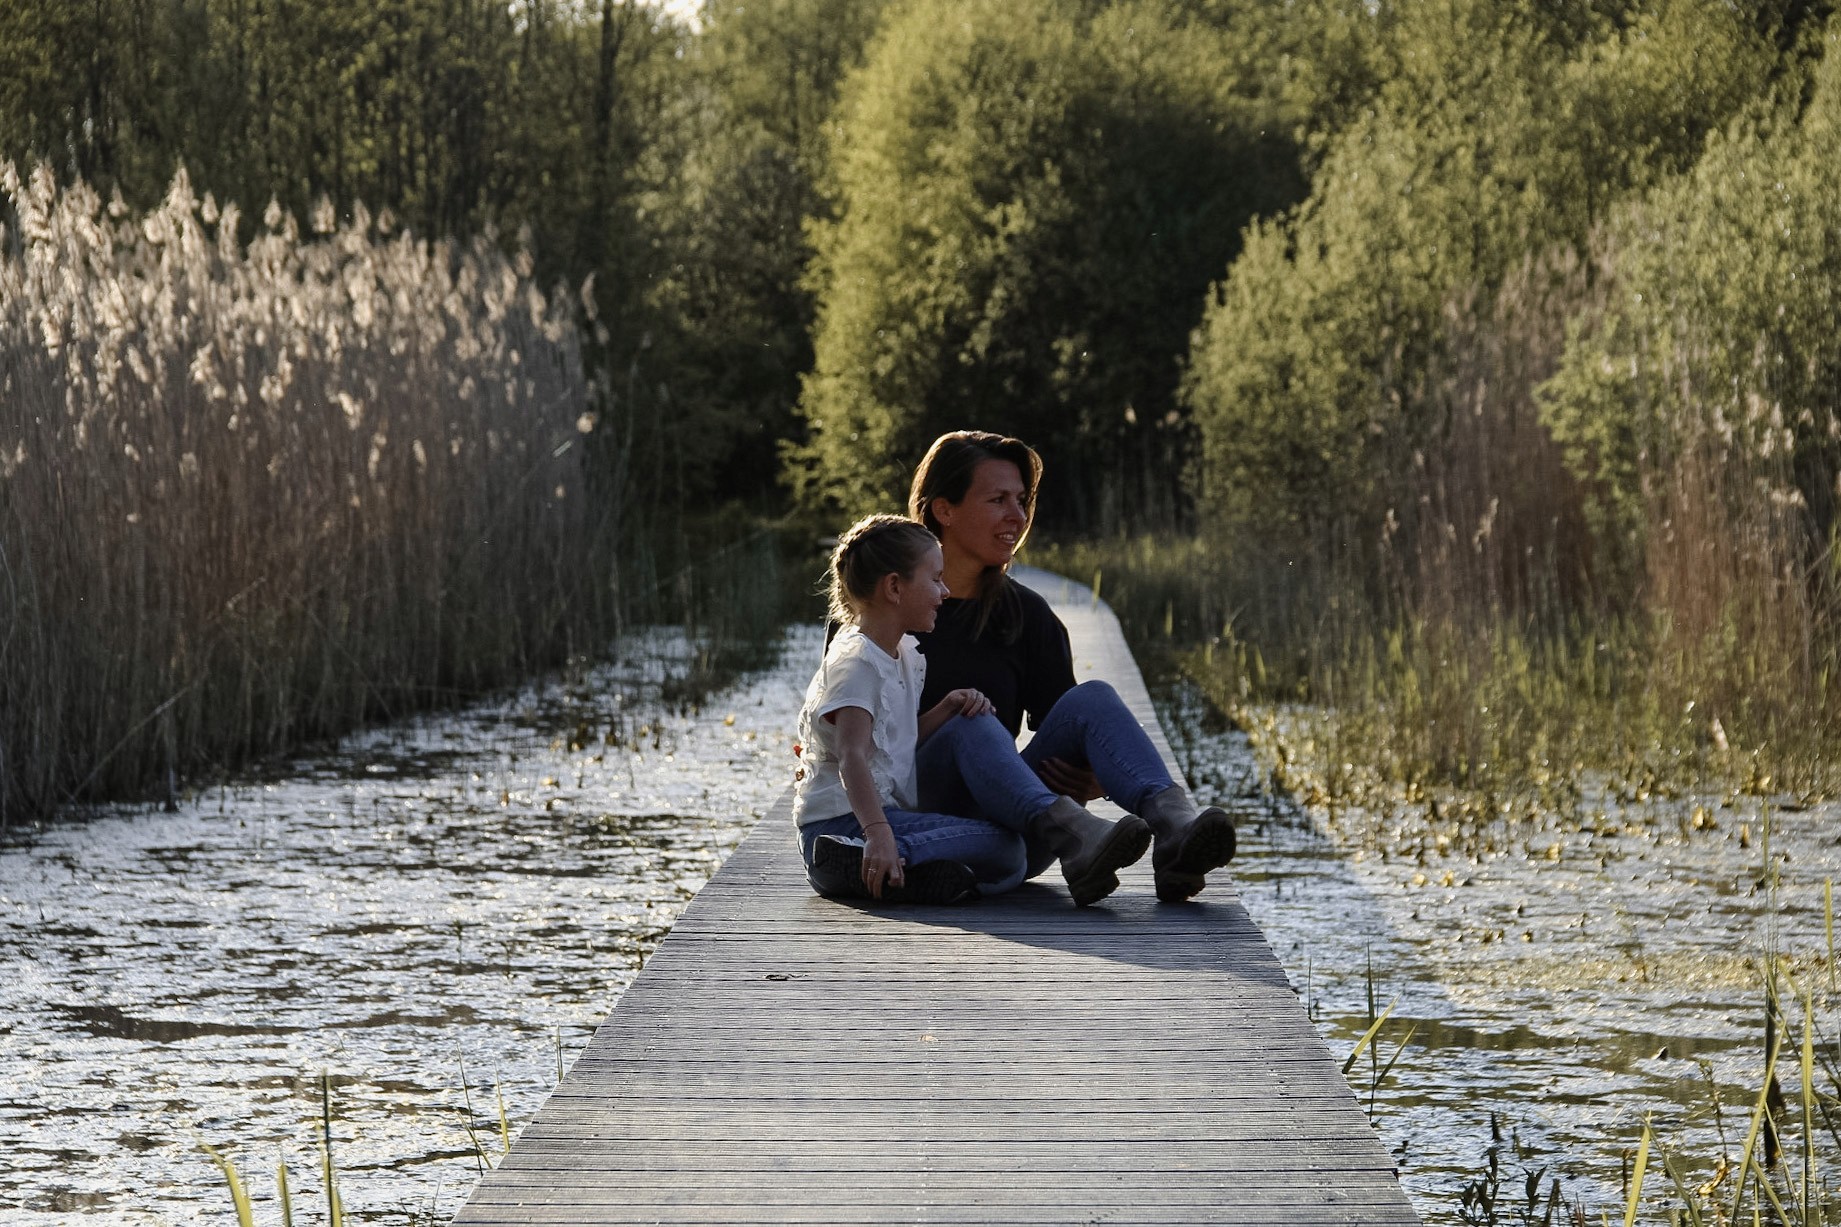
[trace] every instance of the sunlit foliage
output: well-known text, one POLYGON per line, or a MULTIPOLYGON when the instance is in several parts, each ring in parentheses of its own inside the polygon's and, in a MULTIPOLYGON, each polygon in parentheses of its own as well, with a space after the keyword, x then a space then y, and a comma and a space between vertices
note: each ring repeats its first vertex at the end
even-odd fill
POLYGON ((1165 6, 1046 0, 1011 3, 920 0, 892 16, 844 93, 834 131, 831 189, 838 217, 817 226, 815 363, 801 402, 811 439, 789 454, 796 490, 807 502, 886 507, 932 434, 970 424, 1036 438, 1051 451, 1054 514, 1078 523, 1116 523, 1126 515, 1173 522, 1190 428, 1174 397, 1178 361, 1207 284, 1235 253, 1247 217, 1284 206, 1301 190, 1297 156, 1276 104, 1253 97, 1223 65, 1232 60, 1218 28, 1166 16, 1165 6))
POLYGON ((1580 246, 1618 197, 1692 163, 1707 134, 1761 89, 1774 65, 1769 44, 1732 6, 1709 0, 1676 0, 1629 14, 1624 23, 1592 22, 1581 39, 1546 6, 1477 0, 1435 0, 1402 8, 1386 39, 1384 82, 1372 108, 1331 138, 1308 199, 1294 215, 1258 223, 1197 333, 1185 387, 1205 436, 1204 497, 1228 518, 1311 527, 1355 521, 1375 529, 1403 493, 1392 478, 1409 471, 1414 453, 1436 445, 1437 407, 1429 389, 1449 342, 1448 304, 1473 288, 1490 296, 1513 267, 1556 246, 1580 246))

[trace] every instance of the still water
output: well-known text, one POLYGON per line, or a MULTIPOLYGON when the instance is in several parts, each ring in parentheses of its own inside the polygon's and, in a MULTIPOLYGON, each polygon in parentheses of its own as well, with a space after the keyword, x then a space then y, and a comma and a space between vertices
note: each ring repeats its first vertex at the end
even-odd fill
MULTIPOLYGON (((1244 735, 1208 720, 1194 691, 1176 685, 1160 696, 1164 723, 1198 791, 1232 799, 1242 825, 1236 876, 1244 899, 1340 1061, 1390 1003, 1392 1016, 1347 1075, 1428 1223, 1480 1222, 1478 1196, 1492 1191, 1497 1222, 1522 1224, 1531 1176, 1538 1176, 1540 1222, 1557 1177, 1564 1207, 1622 1222, 1628 1170, 1649 1119, 1655 1143, 1678 1157, 1691 1186, 1713 1181, 1722 1154, 1736 1167, 1765 1072, 1765 968, 1775 963, 1787 1013, 1800 1030, 1806 989, 1831 1069, 1839 1014, 1823 887, 1841 874, 1841 807, 1798 808, 1749 796, 1620 798, 1586 789, 1579 819, 1505 818, 1443 844, 1422 817, 1387 822, 1358 812, 1310 813, 1262 788, 1244 735), (1495 1149, 1495 1187, 1485 1178, 1495 1149)), ((1784 1149, 1800 1156, 1800 1033, 1786 1044, 1778 1079, 1791 1105, 1784 1149)), ((1643 1222, 1666 1222, 1674 1191, 1655 1148, 1643 1189, 1643 1222)), ((1837 1169, 1841 1140, 1818 1129, 1818 1184, 1837 1169)), ((1833 1075, 1817 1068, 1817 1091, 1841 1089, 1833 1075)), ((1718 1185, 1720 1202, 1731 1204, 1731 1176, 1718 1185)))
POLYGON ((685 663, 682 642, 665 637, 634 641, 624 661, 459 714, 383 730, 188 801, 178 814, 122 809, 15 838, 0 857, 0 1222, 19 1224, 234 1222, 224 1180, 197 1145, 223 1150, 249 1181, 259 1223, 279 1223, 274 1172, 285 1159, 302 1221, 326 1221, 319 1167, 322 1071, 331 1080, 332 1150, 347 1216, 362 1223, 446 1222, 501 1144, 499 1096, 513 1132, 532 1115, 675 917, 791 777, 790 728, 821 642, 815 630, 790 631, 780 665, 706 701, 700 712, 670 710, 660 692, 685 663))
MULTIPOLYGON (((249 1181, 259 1223, 280 1223, 274 1171, 285 1160, 302 1221, 322 1222, 322 1074, 330 1087, 332 1152, 347 1215, 367 1223, 444 1223, 504 1143, 530 1117, 680 910, 789 780, 788 730, 821 641, 814 629, 788 631, 781 663, 690 710, 672 710, 666 692, 685 650, 668 636, 635 643, 625 660, 461 713, 379 731, 189 800, 177 814, 122 809, 14 837, 0 860, 0 1219, 22 1225, 231 1221, 229 1193, 199 1144, 227 1153, 249 1181)), ((1199 792, 1233 805, 1242 823, 1239 888, 1339 1058, 1392 1002, 1374 1063, 1365 1055, 1349 1073, 1420 1212, 1432 1223, 1463 1223, 1495 1149, 1497 1221, 1518 1222, 1528 1174, 1561 1181, 1565 1202, 1621 1220, 1624 1169, 1646 1119, 1703 1181, 1722 1151, 1735 1157, 1762 1071, 1763 967, 1777 956, 1834 1034, 1821 885, 1841 872, 1835 812, 1775 810, 1754 799, 1588 800, 1583 824, 1503 825, 1484 840, 1442 848, 1411 826, 1383 830, 1360 815, 1316 816, 1270 794, 1242 736, 1207 721, 1194 694, 1177 686, 1159 696, 1166 726, 1199 792)), ((1647 1220, 1663 1221, 1664 1189, 1657 1171, 1647 1220)))

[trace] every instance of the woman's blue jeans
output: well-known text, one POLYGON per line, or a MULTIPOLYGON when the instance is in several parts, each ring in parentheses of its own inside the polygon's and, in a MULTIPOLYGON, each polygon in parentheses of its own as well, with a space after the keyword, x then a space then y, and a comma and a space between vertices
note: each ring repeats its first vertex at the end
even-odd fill
MULTIPOLYGON (((1045 870, 1056 859, 1048 846, 1028 835, 1030 821, 1053 805, 1058 796, 1035 774, 1035 765, 1051 757, 1091 768, 1107 796, 1123 808, 1136 813, 1145 800, 1173 784, 1161 757, 1142 728, 1110 684, 1089 680, 1059 698, 1021 753, 1006 728, 992 715, 950 719, 918 748, 919 811, 887 810, 899 850, 910 866, 939 858, 959 861, 972 869, 984 894, 1000 893, 1045 870)), ((822 833, 860 840, 862 831, 854 816, 848 815, 801 827, 801 846, 809 865, 813 841, 822 833)))
POLYGON ((931 811, 983 817, 1023 836, 1026 853, 1025 877, 1035 877, 1056 860, 1047 845, 1027 835, 1028 821, 1052 804, 1057 797, 1035 774, 1037 764, 1056 758, 1093 771, 1105 796, 1134 814, 1148 798, 1174 784, 1152 741, 1110 684, 1095 680, 1076 685, 1057 700, 1020 753, 1007 730, 993 716, 950 720, 919 748, 917 763, 921 806, 931 811))

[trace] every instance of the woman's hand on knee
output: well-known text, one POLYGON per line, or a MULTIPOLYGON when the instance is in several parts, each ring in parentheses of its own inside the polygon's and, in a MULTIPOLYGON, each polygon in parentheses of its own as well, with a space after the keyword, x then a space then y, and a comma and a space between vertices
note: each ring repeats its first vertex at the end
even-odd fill
POLYGON ((1036 774, 1052 791, 1082 803, 1100 798, 1104 794, 1095 774, 1088 768, 1060 758, 1047 758, 1035 766, 1036 774))

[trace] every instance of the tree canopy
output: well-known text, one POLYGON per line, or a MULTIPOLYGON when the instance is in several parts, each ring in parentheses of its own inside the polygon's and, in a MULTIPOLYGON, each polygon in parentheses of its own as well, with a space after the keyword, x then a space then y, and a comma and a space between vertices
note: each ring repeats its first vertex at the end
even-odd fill
POLYGON ((1298 151, 1278 106, 1220 68, 1229 59, 1220 29, 1152 5, 1098 5, 1070 0, 924 0, 899 9, 872 44, 863 71, 847 81, 832 134, 829 192, 837 216, 814 224, 815 360, 800 401, 810 438, 787 452, 801 497, 856 508, 886 504, 932 435, 969 424, 1040 440, 1055 456, 1053 505, 1075 523, 1118 523, 1134 514, 1170 523, 1175 517, 1190 428, 1175 398, 1179 358, 1209 281, 1233 257, 1247 219, 1286 206, 1303 190, 1298 151))
MULTIPOLYGON (((198 189, 258 216, 270 198, 303 219, 323 196, 345 218, 360 201, 424 237, 528 234, 540 281, 588 285, 598 309, 587 358, 663 511, 732 498, 830 516, 892 502, 931 435, 964 425, 1006 430, 1038 443, 1051 459, 1046 514, 1070 528, 1164 528, 1204 521, 1310 537, 1368 532, 1400 505, 1415 458, 1451 456, 1459 368, 1488 348, 1524 403, 1551 373, 1541 420, 1587 493, 1606 549, 1631 554, 1635 454, 1678 390, 1675 353, 1683 325, 1655 304, 1690 304, 1710 354, 1758 345, 1782 355, 1763 401, 1818 418, 1823 361, 1798 383, 1786 373, 1821 348, 1820 213, 1812 135, 1823 111, 1829 5, 1818 0, 1429 0, 1408 5, 1342 0, 708 0, 695 23, 634 0, 328 0, 98 0, 84 5, 0 5, 0 154, 153 208, 182 163, 198 189), (1544 312, 1540 343, 1512 337, 1510 294, 1544 312), (1761 174, 1790 194, 1774 203, 1747 194, 1761 174)), ((1692 366, 1728 388, 1754 378, 1739 358, 1692 366)), ((1796 480, 1812 508, 1822 461, 1796 480)))
POLYGON ((1731 6, 1712 0, 1679 0, 1610 17, 1492 0, 1438 0, 1406 8, 1386 32, 1384 83, 1371 108, 1330 139, 1307 200, 1291 215, 1260 221, 1222 282, 1193 343, 1184 392, 1205 434, 1204 492, 1226 515, 1310 526, 1356 517, 1377 524, 1393 496, 1388 480, 1430 443, 1439 418, 1429 388, 1448 342, 1448 310, 1458 295, 1493 291, 1521 261, 1559 246, 1580 248, 1618 199, 1691 164, 1706 137, 1761 89, 1775 63, 1766 37, 1731 6))

